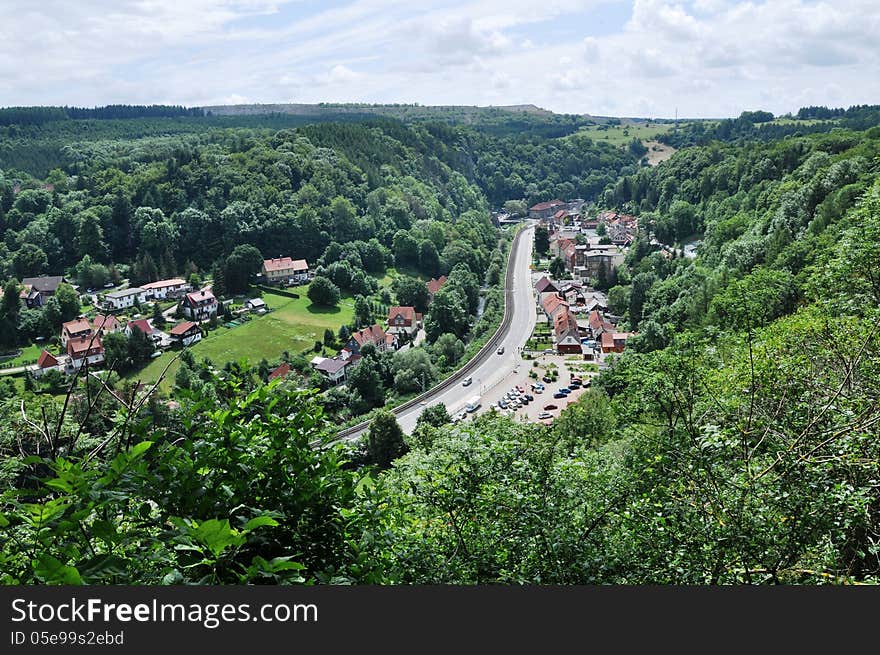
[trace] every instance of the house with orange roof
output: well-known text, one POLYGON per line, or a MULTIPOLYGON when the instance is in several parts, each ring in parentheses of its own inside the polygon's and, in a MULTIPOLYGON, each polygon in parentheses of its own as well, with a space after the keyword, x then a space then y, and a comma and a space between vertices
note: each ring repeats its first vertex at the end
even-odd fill
POLYGON ((73 320, 62 323, 61 338, 62 347, 66 348, 68 343, 71 338, 86 337, 92 334, 92 326, 83 315, 73 320))
POLYGON ((288 256, 264 260, 261 273, 268 284, 291 285, 302 284, 308 281, 309 275, 309 268, 306 260, 302 259, 295 260, 288 256))
POLYGON ((414 307, 410 306, 391 306, 389 310, 387 322, 388 326, 388 332, 396 335, 403 334, 410 336, 417 332, 421 326, 422 318, 422 314, 416 312, 414 307))

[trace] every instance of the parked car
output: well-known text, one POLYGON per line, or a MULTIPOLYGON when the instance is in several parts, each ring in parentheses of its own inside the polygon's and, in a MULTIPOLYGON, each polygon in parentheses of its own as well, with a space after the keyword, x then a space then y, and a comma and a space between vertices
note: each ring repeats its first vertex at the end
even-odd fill
POLYGON ((535 394, 539 394, 543 393, 544 389, 543 385, 542 387, 537 387, 533 390, 535 394))
POLYGON ((508 403, 505 399, 501 399, 500 401, 499 399, 498 405, 501 409, 505 409, 508 407, 508 403))
POLYGON ((548 376, 545 375, 542 379, 544 383, 552 383, 553 379, 548 376))
POLYGON ((533 401, 534 400, 534 396, 530 394, 526 394, 525 393, 524 398, 529 401, 533 401))
POLYGON ((566 394, 558 391, 553 394, 553 398, 559 399, 567 397, 566 396, 566 394))
POLYGON ((544 411, 549 411, 558 409, 558 406, 554 404, 548 404, 543 407, 544 411))
POLYGON ((522 385, 518 385, 514 388, 520 393, 524 393, 525 391, 524 387, 522 385))
POLYGON ((546 411, 542 411, 538 416, 538 419, 546 419, 551 418, 554 416, 552 414, 546 411))
POLYGON ((571 389, 567 387, 561 387, 558 391, 564 394, 567 395, 571 393, 571 389))
POLYGON ((469 376, 465 378, 464 379, 462 383, 462 386, 469 386, 473 381, 471 376, 469 376))

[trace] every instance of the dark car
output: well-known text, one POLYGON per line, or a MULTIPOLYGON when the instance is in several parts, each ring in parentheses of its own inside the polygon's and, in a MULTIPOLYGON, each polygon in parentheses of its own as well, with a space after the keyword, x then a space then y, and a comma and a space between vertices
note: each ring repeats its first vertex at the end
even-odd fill
POLYGON ((548 376, 545 376, 541 379, 546 383, 550 383, 554 380, 548 376))
POLYGON ((562 399, 560 398, 564 398, 568 395, 561 392, 556 392, 553 394, 553 398, 562 399))
POLYGON ((534 396, 531 394, 525 394, 524 398, 529 401, 533 401, 534 400, 534 396))
POLYGON ((574 380, 569 383, 569 388, 573 389, 580 388, 581 386, 581 382, 576 380, 574 380))
POLYGON ((557 405, 553 404, 548 404, 543 407, 544 411, 549 411, 558 409, 557 405))
POLYGON ((570 392, 571 394, 571 389, 567 387, 561 387, 558 391, 563 394, 568 395, 570 392))

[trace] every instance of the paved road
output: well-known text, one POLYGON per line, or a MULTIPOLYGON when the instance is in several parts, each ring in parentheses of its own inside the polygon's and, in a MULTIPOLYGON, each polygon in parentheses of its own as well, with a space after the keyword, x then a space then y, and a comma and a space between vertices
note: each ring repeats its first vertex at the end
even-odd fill
MULTIPOLYGON (((410 408, 397 415, 398 422, 407 434, 414 429, 418 417, 425 407, 443 402, 451 415, 464 408, 471 396, 480 395, 507 379, 523 366, 519 351, 533 331, 536 318, 535 304, 531 284, 530 267, 533 243, 533 226, 524 229, 512 264, 514 268, 513 282, 513 315, 509 326, 503 337, 504 355, 494 354, 468 374, 474 379, 471 385, 464 387, 461 383, 466 375, 454 374, 454 384, 429 396, 424 403, 410 408)), ((362 431, 346 436, 350 440, 358 439, 362 431)))

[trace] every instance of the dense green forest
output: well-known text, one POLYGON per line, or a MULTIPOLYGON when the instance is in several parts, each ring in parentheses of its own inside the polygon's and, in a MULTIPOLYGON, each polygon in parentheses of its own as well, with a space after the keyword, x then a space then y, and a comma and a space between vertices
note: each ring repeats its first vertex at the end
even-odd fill
MULTIPOLYGON (((491 413, 455 427, 441 411, 424 413, 412 435, 403 435, 390 413, 378 409, 362 444, 329 443, 339 424, 327 400, 293 380, 265 383, 265 370, 240 362, 217 370, 203 363, 186 363, 198 383, 178 390, 179 407, 171 408, 159 396, 89 378, 62 403, 46 394, 20 394, 3 380, 0 433, 2 495, 0 573, 4 583, 520 583, 561 584, 880 583, 880 210, 880 127, 854 124, 771 138, 717 139, 684 147, 660 167, 640 168, 632 155, 577 138, 499 137, 456 124, 406 124, 376 120, 271 130, 242 128, 91 144, 75 166, 38 180, 6 169, 0 181, 6 275, 35 264, 76 268, 86 255, 121 270, 160 268, 223 272, 238 247, 285 248, 318 261, 326 276, 350 281, 354 271, 396 263, 415 272, 450 271, 454 297, 442 301, 432 349, 459 356, 476 287, 497 277, 502 244, 486 218, 488 205, 512 198, 595 197, 603 206, 639 214, 641 231, 608 294, 623 327, 638 331, 626 350, 552 426, 526 425, 491 413), (74 235, 66 252, 58 228, 74 235), (696 240, 695 258, 682 254, 696 240)), ((370 389, 397 383, 387 358, 368 352, 363 377, 340 403, 380 406, 370 389)), ((405 363, 413 372, 437 364, 431 360, 405 363)))

